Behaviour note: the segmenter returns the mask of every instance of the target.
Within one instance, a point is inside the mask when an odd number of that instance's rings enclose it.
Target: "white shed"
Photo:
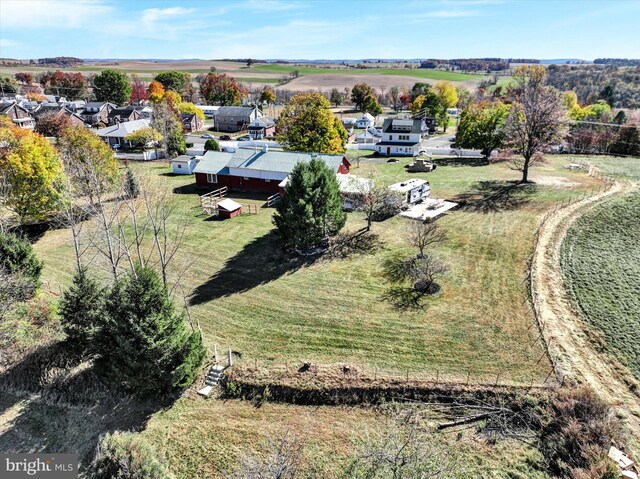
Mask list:
[[[413,204],[418,202],[430,195],[430,187],[429,182],[421,179],[411,179],[388,186],[390,190],[400,193],[403,197],[403,201],[409,204]]]
[[[179,174],[188,175],[193,174],[193,171],[196,166],[197,162],[195,157],[186,155],[182,155],[175,158],[171,161],[172,169],[173,174]]]

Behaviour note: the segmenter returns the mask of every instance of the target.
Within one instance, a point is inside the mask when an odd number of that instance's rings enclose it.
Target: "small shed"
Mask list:
[[[219,217],[225,219],[229,219],[239,215],[242,213],[242,205],[228,198],[227,198],[217,203]]]
[[[194,156],[184,155],[180,155],[171,161],[172,168],[172,172],[175,174],[189,175],[193,174],[193,171],[196,166],[197,162],[196,158]]]
[[[373,127],[375,122],[375,118],[370,114],[368,112],[363,115],[363,116],[356,120],[356,127],[359,128],[366,128]]]

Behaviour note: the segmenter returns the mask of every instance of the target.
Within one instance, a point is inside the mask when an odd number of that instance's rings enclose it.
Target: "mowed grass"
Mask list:
[[[244,359],[266,367],[310,361],[331,365],[347,363],[384,374],[431,378],[436,376],[493,382],[499,372],[501,381],[531,382],[546,377],[549,367],[539,342],[526,294],[526,268],[539,218],[556,204],[600,185],[583,172],[573,172],[563,168],[569,159],[556,157],[551,163],[535,170],[532,177],[553,185],[507,188],[518,175],[505,165],[485,165],[475,160],[441,160],[436,172],[406,175],[403,167],[408,158],[395,165],[365,158],[352,172],[359,175],[374,175],[386,184],[410,177],[427,178],[431,183],[434,196],[467,201],[465,207],[439,220],[439,224],[447,233],[447,240],[432,250],[449,265],[450,271],[441,281],[442,293],[427,300],[424,310],[401,311],[382,298],[388,287],[381,275],[381,261],[396,250],[414,254],[404,239],[409,220],[397,218],[374,224],[373,233],[379,237],[380,246],[374,253],[353,255],[345,259],[323,259],[305,265],[284,253],[272,225],[272,209],[260,208],[258,215],[245,215],[226,221],[212,221],[201,213],[197,193],[174,194],[173,199],[179,219],[187,221],[184,245],[174,263],[174,273],[188,263],[190,267],[180,279],[181,293],[191,298],[191,316],[200,322],[209,348],[230,346]],[[50,231],[35,244],[38,254],[45,262],[44,279],[54,291],[69,284],[73,271],[73,253],[68,230]],[[165,163],[134,164],[137,173],[156,182],[158,187],[172,189],[193,184],[193,177],[171,176]],[[345,231],[356,231],[365,224],[360,214],[349,214]],[[241,202],[263,205],[264,198],[239,198]]]
[[[640,193],[635,192],[603,203],[588,211],[571,226],[562,247],[562,268],[569,294],[578,306],[585,320],[598,334],[604,347],[629,368],[636,378],[640,379],[640,224]],[[630,177],[636,181],[640,180],[640,159],[619,159],[593,162],[606,174]]]
[[[342,68],[327,68],[304,66],[269,64],[261,64],[254,67],[255,71],[266,72],[273,72],[283,74],[287,74],[297,70],[300,75],[325,74],[372,75],[383,75],[406,76],[437,80],[460,81],[473,81],[481,78],[485,75],[473,74],[468,74],[429,69],[375,68],[360,69]]]

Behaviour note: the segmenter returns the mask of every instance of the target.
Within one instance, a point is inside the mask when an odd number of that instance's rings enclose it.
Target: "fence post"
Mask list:
[[[228,349],[228,366],[230,367],[233,365],[232,352],[231,346],[229,344]]]
[[[215,343],[214,345],[214,357],[215,365],[218,365],[219,360],[218,359],[217,345]]]
[[[469,384],[470,376],[470,371],[467,371],[467,380],[466,384],[468,385]]]

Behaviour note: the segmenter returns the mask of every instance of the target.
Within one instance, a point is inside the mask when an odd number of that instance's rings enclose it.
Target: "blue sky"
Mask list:
[[[638,22],[640,18],[640,0],[609,1],[497,0],[389,0],[315,0],[172,1],[52,0],[0,0],[0,57],[29,58],[64,55],[85,58],[197,58],[208,59],[249,57],[258,58],[309,59],[506,57],[555,58],[640,57]]]

